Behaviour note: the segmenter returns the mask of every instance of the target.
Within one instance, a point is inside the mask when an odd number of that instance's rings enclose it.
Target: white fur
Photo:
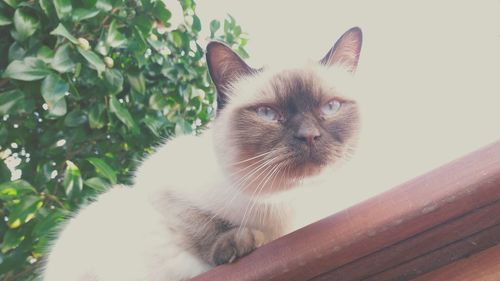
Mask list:
[[[168,191],[174,192],[184,200],[193,204],[200,208],[223,214],[229,221],[240,222],[249,199],[246,195],[238,193],[230,187],[223,176],[212,149],[213,143],[211,129],[201,136],[184,136],[171,141],[145,160],[137,173],[136,183],[133,188],[117,187],[98,197],[97,201],[84,208],[69,221],[59,236],[50,254],[44,275],[44,281],[112,281],[116,280],[127,281],[149,280],[154,281],[182,280],[208,270],[210,266],[185,250],[183,246],[183,237],[169,229],[169,225],[174,226],[178,218],[168,205],[161,205],[161,197]],[[249,225],[257,225],[271,236],[275,237],[284,231],[274,229],[272,222],[260,222],[255,215],[250,220]],[[222,211],[221,206],[226,206]],[[280,220],[285,218],[280,215]]]
[[[116,188],[98,198],[96,202],[85,208],[72,219],[61,234],[50,255],[45,273],[44,280],[49,281],[87,281],[94,280],[98,281],[125,280],[135,281],[142,280],[177,280],[206,270],[208,267],[195,257],[185,252],[179,245],[179,238],[165,227],[164,218],[158,211],[153,208],[144,194],[135,189]]]

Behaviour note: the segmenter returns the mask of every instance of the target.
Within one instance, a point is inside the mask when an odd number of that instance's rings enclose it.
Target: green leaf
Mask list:
[[[242,31],[240,26],[235,26],[234,30],[233,31],[233,35],[237,37],[240,36]]]
[[[7,140],[8,135],[8,131],[5,126],[6,125],[0,125],[0,145],[3,145]]]
[[[91,51],[87,51],[79,47],[77,49],[80,54],[95,68],[99,76],[101,76],[102,72],[106,69],[104,62],[100,59],[98,55]]]
[[[176,123],[175,129],[175,133],[176,135],[191,134],[193,131],[191,124],[187,122],[187,121],[183,119],[179,119]]]
[[[40,22],[36,15],[36,14],[25,8],[18,8],[14,14],[13,20],[16,33],[16,39],[22,42],[24,41],[32,35],[33,35],[40,25]]]
[[[59,19],[63,19],[66,17],[71,15],[72,11],[72,7],[71,0],[53,0],[53,2],[57,15]]]
[[[136,60],[138,65],[141,66],[145,64],[146,60],[144,54],[145,53],[147,48],[147,44],[145,39],[140,30],[135,25],[133,31],[132,35],[129,40],[128,50],[130,50],[133,52],[135,60]]]
[[[109,26],[106,41],[106,43],[110,46],[114,48],[117,48],[126,44],[127,40],[123,34],[118,31],[116,26],[116,22],[114,19]]]
[[[232,16],[228,14],[228,19],[225,19],[224,22],[224,32],[226,35],[231,32],[232,28],[233,30],[235,26],[235,20]]]
[[[197,32],[201,31],[201,22],[198,16],[194,15],[193,14],[193,19],[192,28],[194,32]]]
[[[12,23],[12,20],[5,16],[1,14],[0,15],[0,26],[4,26],[9,25]]]
[[[23,180],[15,180],[17,181],[12,181],[0,184],[0,199],[5,200],[9,198],[17,197],[23,195],[28,194],[32,194],[37,193],[35,189],[32,185],[27,182]]]
[[[106,180],[100,177],[93,177],[84,181],[84,184],[93,189],[99,192],[103,192],[107,190],[111,187],[111,184]]]
[[[123,85],[124,79],[120,71],[115,69],[109,69],[104,72],[104,78],[106,87],[112,95],[119,93],[123,90]]]
[[[21,44],[16,41],[14,42],[13,42],[9,48],[8,55],[8,59],[9,61],[18,60],[22,60],[26,53],[26,51]]]
[[[48,235],[50,235],[57,225],[62,222],[67,214],[62,210],[60,209],[56,209],[52,211],[47,215],[39,217],[40,221],[37,223],[33,229],[32,234],[36,237],[42,237]]]
[[[40,237],[35,241],[35,243],[32,249],[31,254],[34,258],[38,258],[42,257],[43,253],[45,253],[49,250],[49,246],[53,244],[51,242],[54,240],[48,235]],[[34,281],[37,279],[25,279],[27,280],[22,280],[25,281]]]
[[[95,129],[99,129],[105,126],[105,106],[99,103],[90,108],[88,115],[89,124],[90,128]]]
[[[52,35],[60,36],[64,37],[74,44],[78,44],[78,40],[74,36],[73,37],[61,22],[54,30],[49,33]]]
[[[128,81],[133,89],[137,92],[143,95],[146,91],[146,85],[144,76],[142,72],[138,70],[133,70],[135,71],[130,71],[127,75]]]
[[[192,0],[181,0],[179,1],[183,10],[186,11],[187,9],[191,9],[193,8],[193,4],[194,4]]]
[[[245,58],[249,58],[249,54],[246,52],[244,48],[240,46],[237,50],[237,52],[241,57],[245,59]]]
[[[18,230],[8,229],[10,230],[7,230],[3,237],[3,240],[1,246],[1,252],[5,254],[6,253],[13,249],[17,248],[25,238],[25,236],[23,232]]]
[[[63,182],[63,187],[64,185],[66,195],[71,198],[77,198],[75,197],[79,195],[82,190],[83,186],[83,181],[82,181],[80,169],[72,162],[68,160],[66,162],[66,167],[65,174]]]
[[[37,210],[42,206],[43,206],[43,202],[41,197],[36,195],[28,195],[22,197],[20,202],[10,207],[9,208],[8,220],[7,223],[10,228],[13,229],[17,228],[23,224],[28,222],[33,219]]]
[[[52,0],[39,0],[39,2],[38,2],[41,8],[46,16],[50,16],[50,15],[52,11]]]
[[[174,45],[178,48],[182,48],[183,47],[185,43],[184,38],[184,34],[181,32],[177,30],[175,30],[171,32],[173,43],[174,41]]]
[[[14,9],[18,7],[20,0],[3,0],[4,2],[12,8],[14,8]]]
[[[54,51],[48,47],[46,46],[41,46],[36,53],[36,57],[40,59],[44,62],[46,63],[50,63],[50,62],[54,56]]]
[[[110,51],[110,47],[105,41],[101,40],[99,40],[95,47],[96,52],[104,56],[108,55],[109,51]]]
[[[32,254],[35,258],[41,257],[42,253],[46,253],[50,244],[52,240],[52,235],[57,226],[62,222],[63,222],[68,213],[64,210],[60,209],[51,210],[50,212],[42,209],[38,212],[37,219],[36,217],[37,222],[31,234],[38,239],[33,247]],[[43,215],[40,213],[44,213]]]
[[[7,114],[16,109],[16,105],[20,102],[25,99],[25,94],[21,91],[19,89],[16,89],[1,93],[0,94],[0,115],[4,115]]]
[[[132,133],[137,134],[139,133],[139,129],[136,123],[127,109],[121,105],[119,101],[114,96],[110,96],[110,111],[115,114],[120,121],[125,124]]]
[[[81,0],[81,4],[82,2],[83,7],[87,8],[91,8],[96,6],[97,2],[97,0]]]
[[[163,40],[159,40],[151,38],[151,36],[147,38],[147,41],[153,48],[155,50],[158,52],[162,53],[165,47],[165,42]]]
[[[77,127],[83,124],[87,123],[87,115],[81,110],[74,110],[72,111],[66,115],[64,122],[64,125],[67,127]]]
[[[96,16],[100,13],[100,10],[99,10],[95,8],[88,9],[80,8],[76,8],[73,13],[72,16],[73,21],[81,21],[83,20],[92,18]]]
[[[51,62],[51,67],[55,70],[61,73],[69,72],[75,68],[75,64],[73,60],[71,59],[70,54],[70,50],[68,44],[64,44],[57,49]]]
[[[7,182],[11,180],[11,172],[9,168],[7,166],[3,160],[0,160],[0,182]]]
[[[170,11],[166,8],[165,4],[161,1],[157,1],[155,4],[154,8],[152,11],[154,16],[164,23],[164,24],[168,23],[168,22],[172,15]]]
[[[96,168],[96,172],[101,175],[108,179],[112,184],[116,184],[117,182],[116,172],[114,171],[112,167],[107,164],[104,160],[95,157],[91,157],[86,159]]]
[[[67,111],[67,107],[65,98],[62,98],[53,103],[48,103],[48,109],[49,113],[47,117],[47,118],[51,119],[53,118],[57,118],[65,115]]]
[[[64,97],[66,93],[69,89],[69,84],[58,75],[54,74],[51,74],[44,79],[41,85],[41,90],[42,96],[47,104],[49,105],[49,108],[55,103]]]
[[[234,38],[233,34],[230,33],[226,33],[225,36],[225,40],[227,44],[231,46],[234,42]]]
[[[144,15],[140,14],[142,15],[137,16],[133,21],[133,23],[140,32],[142,36],[147,37],[148,37],[153,25],[153,20],[150,16]]]
[[[39,186],[48,182],[51,180],[51,174],[54,169],[53,165],[52,167],[52,162],[47,162],[45,163],[38,163],[36,169],[37,174],[36,175],[34,180],[34,184]]]
[[[46,46],[43,46],[38,49],[36,57],[39,58],[46,63],[50,63],[52,59],[54,56],[54,51]]]
[[[149,99],[149,105],[152,109],[157,110],[163,110],[168,104],[167,100],[166,99],[163,94],[159,93],[154,93],[156,94],[151,95]]]
[[[210,23],[210,38],[212,38],[213,39],[217,30],[219,30],[221,23],[220,25],[220,21],[216,20],[212,20]]]
[[[3,78],[8,78],[25,81],[30,81],[42,79],[51,73],[46,64],[41,60],[37,58],[31,57],[27,57],[23,60],[15,60],[10,63],[3,74]]]
[[[154,117],[147,115],[142,121],[154,135],[158,138],[160,138],[164,136],[164,128],[166,124],[166,120],[164,117],[160,117],[154,116]]]

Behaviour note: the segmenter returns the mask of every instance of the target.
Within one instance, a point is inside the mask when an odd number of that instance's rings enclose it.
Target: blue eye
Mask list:
[[[275,121],[280,119],[280,116],[278,112],[270,107],[266,106],[261,106],[255,109],[258,116],[266,120],[271,121]]]
[[[337,100],[334,99],[325,104],[321,107],[321,112],[326,116],[331,116],[337,113],[339,110],[341,106],[341,103]]]

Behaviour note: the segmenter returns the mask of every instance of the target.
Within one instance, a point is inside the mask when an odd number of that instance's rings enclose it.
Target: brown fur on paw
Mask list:
[[[247,255],[256,248],[264,244],[265,242],[265,235],[261,231],[249,228],[239,228],[237,227],[221,234],[217,239],[212,249],[212,260],[214,265],[230,263],[243,256]]]

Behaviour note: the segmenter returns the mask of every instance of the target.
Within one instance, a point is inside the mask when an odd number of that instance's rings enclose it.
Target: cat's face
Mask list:
[[[344,34],[319,64],[307,66],[303,68],[274,71],[266,69],[256,70],[249,67],[233,52],[227,46],[212,42],[208,47],[207,59],[211,76],[217,88],[218,94],[218,115],[215,126],[217,151],[223,164],[233,176],[237,187],[249,193],[278,191],[291,187],[297,181],[305,177],[317,174],[324,168],[341,160],[354,145],[356,132],[359,125],[358,110],[356,102],[343,92],[344,79],[356,69],[361,45],[361,30],[355,27]]]

